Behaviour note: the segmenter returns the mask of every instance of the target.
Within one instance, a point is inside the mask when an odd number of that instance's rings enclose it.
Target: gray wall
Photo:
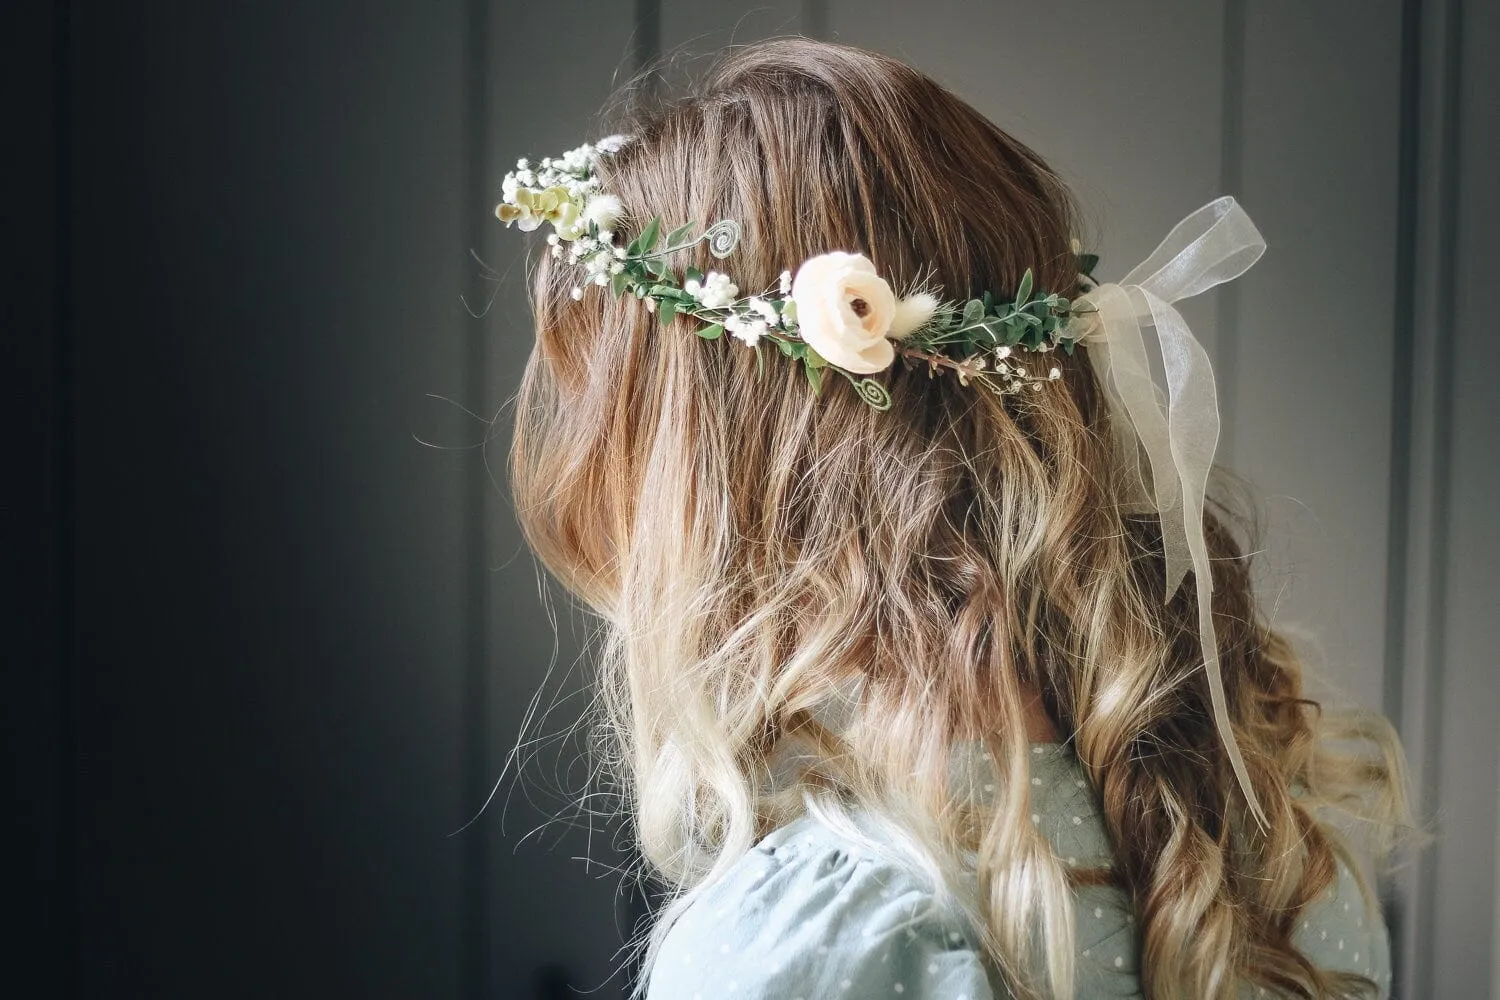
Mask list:
[[[25,483],[0,520],[17,595],[7,603],[9,737],[20,774],[21,893],[34,917],[13,944],[13,976],[42,975],[64,996],[520,996],[621,995],[620,943],[643,911],[607,800],[575,802],[586,781],[573,726],[588,682],[584,621],[544,584],[521,543],[503,483],[511,398],[531,336],[522,285],[528,242],[489,215],[509,164],[601,134],[596,116],[616,82],[658,54],[686,63],[729,43],[796,31],[886,50],[935,75],[1048,157],[1075,184],[1109,277],[1141,259],[1174,222],[1221,191],[1238,195],[1267,235],[1271,251],[1242,281],[1185,311],[1216,357],[1226,415],[1222,457],[1258,485],[1270,527],[1257,581],[1279,625],[1300,630],[1331,691],[1386,711],[1401,725],[1438,844],[1387,887],[1397,927],[1401,997],[1500,997],[1496,637],[1497,350],[1488,298],[1500,215],[1486,183],[1495,161],[1497,4],[1480,0],[1058,2],[1053,4],[791,0],[755,5],[678,0],[424,3],[9,4],[0,70],[21,176],[8,203],[3,333],[13,462]]]

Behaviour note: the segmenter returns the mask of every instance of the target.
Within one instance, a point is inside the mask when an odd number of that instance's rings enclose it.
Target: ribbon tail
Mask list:
[[[1179,481],[1182,504],[1172,527],[1174,544],[1164,546],[1168,554],[1168,576],[1171,581],[1174,571],[1186,572],[1171,563],[1173,549],[1186,550],[1195,576],[1200,639],[1215,725],[1248,806],[1263,830],[1269,825],[1251,780],[1229,716],[1212,610],[1212,575],[1204,528],[1207,483],[1220,431],[1215,379],[1207,353],[1192,334],[1181,314],[1171,305],[1149,291],[1142,289],[1160,345],[1169,387],[1169,424],[1172,455]],[[1168,528],[1163,520],[1164,542]]]
[[[1079,299],[1095,307],[1100,330],[1085,335],[1089,354],[1107,394],[1117,432],[1128,422],[1139,439],[1139,446],[1118,434],[1135,488],[1141,478],[1139,452],[1143,448],[1150,462],[1155,511],[1160,518],[1166,573],[1166,602],[1170,602],[1190,568],[1194,572],[1201,642],[1215,727],[1248,806],[1263,831],[1269,825],[1232,728],[1212,612],[1212,576],[1204,529],[1207,482],[1220,430],[1215,381],[1208,356],[1171,303],[1203,292],[1246,271],[1262,255],[1266,243],[1248,216],[1231,196],[1208,203],[1178,224],[1149,257],[1118,284],[1101,285]],[[1168,385],[1165,414],[1146,353],[1142,325],[1152,325],[1160,344]]]
[[[1233,734],[1218,654],[1217,636],[1212,614],[1210,577],[1207,572],[1195,569],[1200,638],[1205,656],[1205,669],[1209,685],[1214,721],[1237,781],[1246,799],[1247,805],[1263,832],[1269,829],[1269,822],[1254,790],[1242,752]]]

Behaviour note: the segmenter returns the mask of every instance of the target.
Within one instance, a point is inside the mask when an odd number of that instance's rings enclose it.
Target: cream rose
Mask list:
[[[894,361],[895,347],[887,338],[896,310],[896,299],[888,283],[877,274],[871,261],[862,255],[835,251],[805,260],[792,282],[791,296],[796,308],[796,320],[801,338],[828,362],[850,372],[866,374],[885,370]]]

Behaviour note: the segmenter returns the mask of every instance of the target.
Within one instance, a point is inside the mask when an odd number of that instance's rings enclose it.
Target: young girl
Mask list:
[[[1124,282],[1098,286],[1075,240],[1068,192],[1038,156],[918,71],[878,54],[803,39],[740,49],[696,95],[637,115],[624,132],[507,176],[501,220],[551,230],[533,287],[537,337],[518,402],[511,475],[522,527],[545,565],[608,624],[599,686],[606,733],[643,857],[673,892],[648,935],[641,989],[649,1000],[706,998],[1293,997],[1387,996],[1390,980],[1388,931],[1353,853],[1326,819],[1331,806],[1369,820],[1381,856],[1407,821],[1400,747],[1383,719],[1326,715],[1304,695],[1297,658],[1254,605],[1240,520],[1202,494],[1219,427],[1208,360],[1171,303],[1244,271],[1264,248],[1247,215],[1229,198],[1194,213]],[[1156,390],[1143,352],[1145,333],[1160,339],[1170,386]]]

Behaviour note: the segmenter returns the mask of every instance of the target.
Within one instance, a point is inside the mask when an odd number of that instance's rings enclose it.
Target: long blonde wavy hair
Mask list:
[[[682,317],[664,325],[636,299],[593,287],[574,302],[572,268],[543,254],[532,279],[536,337],[517,403],[510,475],[524,536],[550,571],[604,621],[595,713],[605,771],[621,790],[643,856],[670,896],[642,942],[648,967],[675,916],[762,836],[810,807],[870,809],[904,832],[938,879],[936,893],[965,907],[996,970],[1019,997],[1071,997],[1074,983],[1071,886],[1112,881],[1126,892],[1141,931],[1143,988],[1149,997],[1231,997],[1242,980],[1304,997],[1357,996],[1375,984],[1315,969],[1291,942],[1300,915],[1331,883],[1349,843],[1325,818],[1329,807],[1369,820],[1379,857],[1409,823],[1401,747],[1382,717],[1326,712],[1305,694],[1298,656],[1257,610],[1248,573],[1254,523],[1220,497],[1205,516],[1228,707],[1270,830],[1255,830],[1212,724],[1190,585],[1165,604],[1159,522],[1122,513],[1123,486],[1100,389],[1081,349],[1044,392],[1005,397],[898,364],[888,375],[893,408],[877,413],[837,379],[814,396],[796,365],[757,359],[733,341],[703,342]],[[738,220],[744,232],[731,269],[742,288],[773,287],[781,270],[829,249],[864,252],[898,290],[926,278],[957,299],[1014,289],[1028,266],[1044,290],[1077,288],[1070,195],[1036,154],[925,76],[890,57],[796,38],[734,51],[693,95],[634,111],[622,126],[635,140],[602,163],[603,181],[635,215],[625,223]],[[1029,820],[1027,697],[1033,691],[1076,752],[1101,806],[1116,863],[1102,872],[1070,868]],[[981,804],[949,768],[956,746],[979,740],[997,762],[993,800]],[[818,708],[854,681],[863,685],[848,724],[835,731],[819,721]],[[806,748],[792,783],[773,781],[775,755],[795,736]],[[977,869],[977,893],[962,891],[964,864]]]

